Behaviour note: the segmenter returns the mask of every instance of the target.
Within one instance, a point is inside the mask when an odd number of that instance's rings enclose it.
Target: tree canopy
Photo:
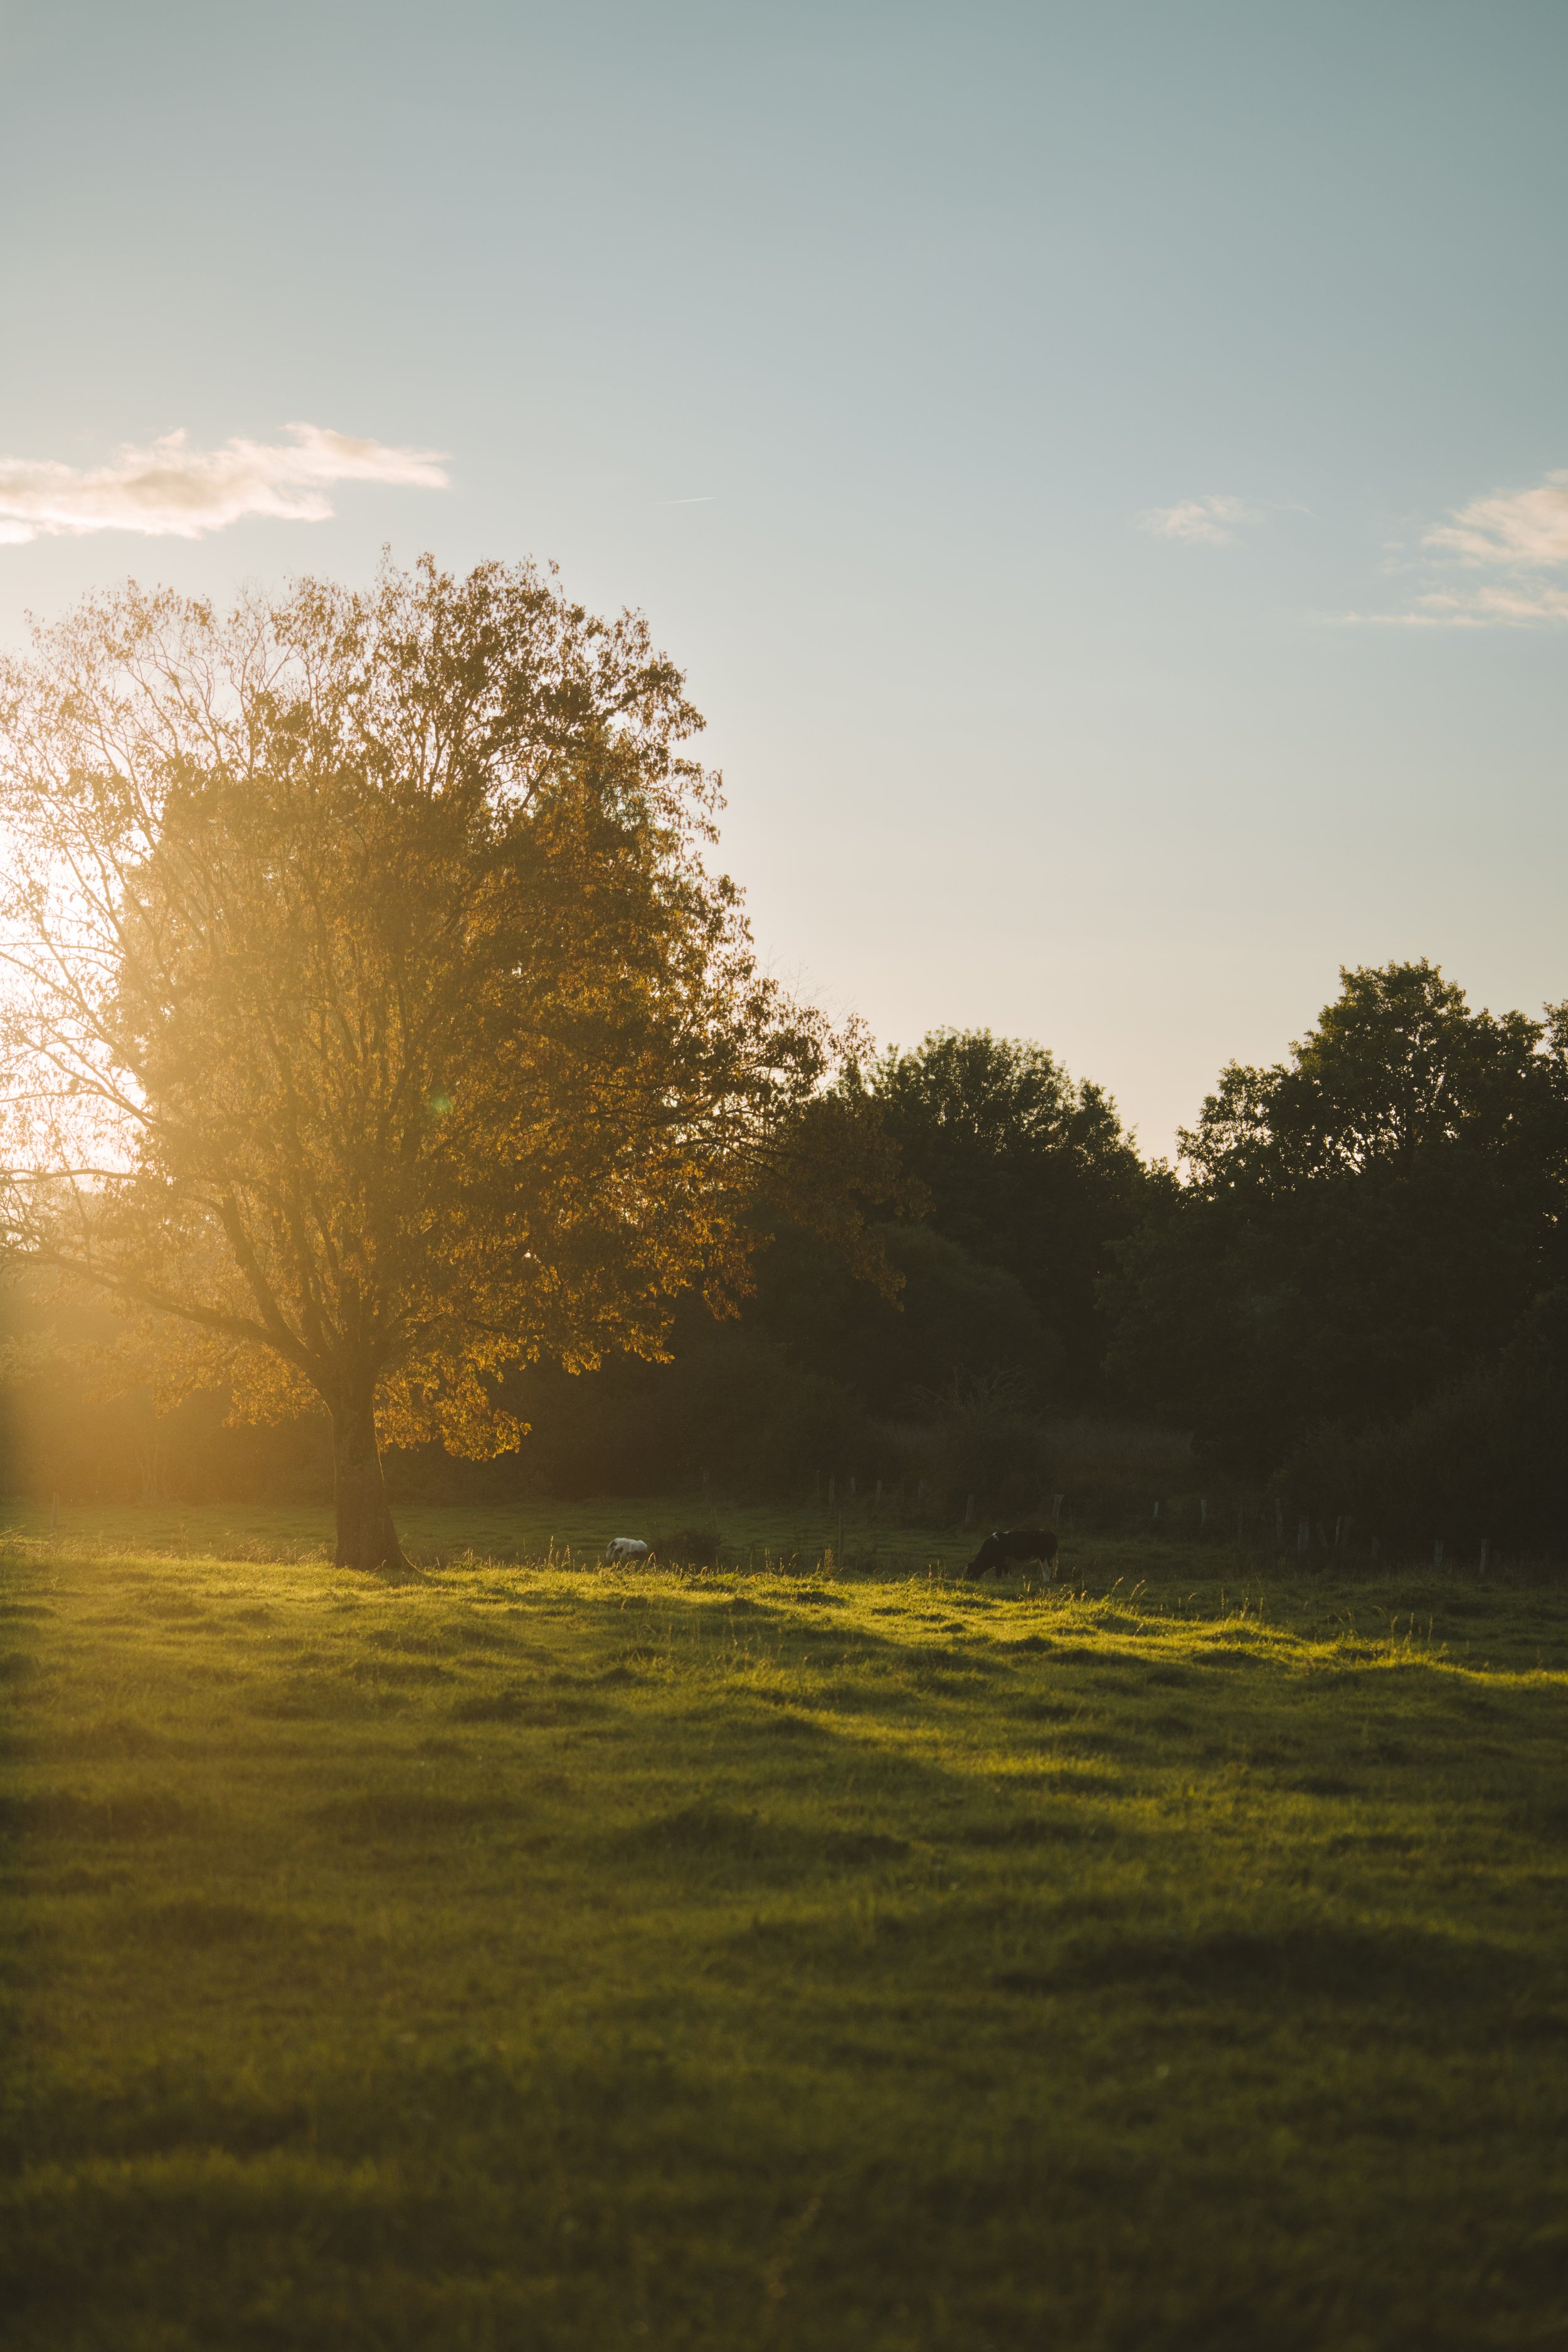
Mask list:
[[[1127,1391],[1194,1425],[1203,1438],[1234,1459],[1268,1467],[1313,1424],[1334,1421],[1351,1431],[1402,1412],[1503,1348],[1535,1297],[1563,1279],[1568,1179],[1568,1006],[1549,1008],[1543,1020],[1474,1010],[1435,965],[1423,961],[1342,971],[1341,994],[1285,1063],[1263,1069],[1230,1064],[1181,1145],[1191,1180],[1163,1216],[1126,1246],[1110,1297],[1118,1321],[1111,1362]]]
[[[757,969],[734,886],[705,870],[717,782],[679,751],[701,723],[638,616],[595,619],[535,567],[484,565],[459,581],[426,561],[411,574],[387,568],[364,593],[311,580],[232,610],[132,586],[87,603],[0,673],[0,804],[14,850],[4,897],[4,1224],[13,1250],[163,1318],[163,1375],[171,1393],[222,1371],[242,1412],[263,1415],[319,1399],[334,1426],[340,1559],[372,1567],[402,1561],[381,1479],[377,1435],[484,1457],[521,1436],[497,1390],[506,1369],[546,1357],[579,1369],[616,1349],[658,1357],[677,1295],[697,1285],[721,1309],[745,1287],[759,1193],[780,1182],[810,1209],[798,1160],[823,1127],[801,1117],[831,1066],[832,1037]]]
[[[1011,1275],[1038,1319],[1045,1340],[1039,1355],[1064,1394],[1078,1402],[1097,1385],[1105,1339],[1097,1302],[1098,1285],[1112,1265],[1114,1245],[1145,1215],[1169,1180],[1144,1163],[1106,1091],[1090,1080],[1074,1080],[1048,1050],[1033,1041],[995,1036],[989,1031],[941,1029],[912,1049],[889,1051],[856,1080],[878,1111],[904,1172],[924,1190],[931,1225],[980,1265]]]

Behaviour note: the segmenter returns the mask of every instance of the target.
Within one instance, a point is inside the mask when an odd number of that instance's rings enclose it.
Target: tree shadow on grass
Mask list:
[[[872,1828],[819,1828],[770,1819],[756,1811],[710,1799],[700,1799],[612,1832],[603,1840],[603,1851],[620,1865],[657,1869],[694,1864],[752,1877],[795,1878],[821,1867],[838,1868],[903,1860],[911,1851],[909,1839]]]
[[[1068,1939],[1044,1966],[998,1970],[991,1979],[997,1991],[1017,1994],[1082,1994],[1134,1989],[1186,2001],[1274,2005],[1328,2000],[1338,2004],[1397,2002],[1410,2012],[1495,2000],[1529,1983],[1533,1973],[1530,1961],[1494,1943],[1400,1926],[1295,1920],[1267,1928],[1239,1926],[1204,1929],[1187,1936],[1139,1932]]]
[[[45,1790],[0,1797],[0,1840],[94,1843],[153,1840],[190,1830],[196,1824],[192,1808],[172,1794],[164,1791],[123,1791],[102,1797],[88,1797],[68,1790]]]
[[[516,1799],[501,1795],[460,1796],[431,1790],[389,1788],[338,1797],[310,1809],[307,1818],[324,1827],[354,1835],[395,1839],[431,1839],[484,1823],[515,1821],[523,1809]]]

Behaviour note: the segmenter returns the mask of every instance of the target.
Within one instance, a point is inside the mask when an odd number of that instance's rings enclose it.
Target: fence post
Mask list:
[[[1443,1563],[1444,1552],[1444,1541],[1440,1538],[1434,1540],[1433,1562],[1434,1568],[1440,1568]]]
[[[1310,1519],[1304,1517],[1299,1517],[1297,1532],[1297,1551],[1299,1556],[1304,1555],[1308,1552],[1310,1538]]]
[[[1282,1497],[1275,1496],[1275,1515],[1276,1544],[1277,1549],[1282,1551],[1284,1548],[1284,1517]]]
[[[1480,1541],[1479,1572],[1483,1577],[1488,1570],[1489,1549],[1489,1538],[1482,1538]]]
[[[1059,1522],[1066,1494],[1058,1493],[1053,1496],[1052,1513],[1053,1523]]]
[[[967,1498],[964,1523],[967,1527],[973,1521],[975,1498],[973,1495],[970,1494]]]

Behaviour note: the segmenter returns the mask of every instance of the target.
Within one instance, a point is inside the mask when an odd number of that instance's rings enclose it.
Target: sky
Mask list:
[[[1568,707],[1568,12],[1559,0],[1121,0],[676,5],[343,5],[0,4],[0,642],[127,573],[214,595],[308,571],[363,581],[378,558],[551,558],[590,607],[638,606],[687,677],[728,793],[721,859],[742,884],[769,966],[890,1043],[945,1024],[1036,1038],[1112,1092],[1147,1150],[1166,1152],[1227,1059],[1276,1060],[1335,992],[1339,966],[1426,955],[1494,1010],[1567,997]]]

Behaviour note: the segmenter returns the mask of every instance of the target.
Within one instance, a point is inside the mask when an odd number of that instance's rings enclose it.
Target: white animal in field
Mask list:
[[[607,1562],[615,1563],[643,1559],[649,1557],[651,1547],[644,1540],[624,1537],[618,1537],[610,1540],[605,1548],[605,1558]]]

